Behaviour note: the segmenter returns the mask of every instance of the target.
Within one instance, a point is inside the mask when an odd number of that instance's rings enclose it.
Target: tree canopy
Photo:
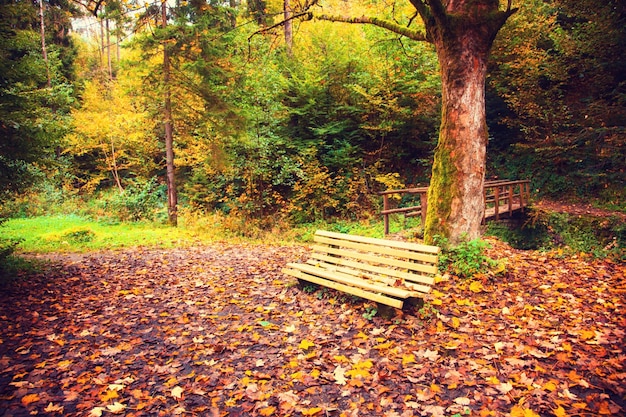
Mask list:
[[[181,2],[166,9],[166,27],[162,27],[160,5],[123,2],[90,3],[89,12],[98,11],[82,32],[69,36],[69,14],[77,3],[43,2],[48,64],[42,54],[37,4],[8,2],[1,5],[3,42],[0,46],[0,117],[3,140],[0,144],[1,186],[5,202],[37,179],[72,195],[90,196],[111,189],[124,190],[127,184],[166,183],[163,119],[163,50],[169,54],[175,178],[182,206],[204,212],[216,210],[265,223],[280,218],[298,223],[331,218],[364,218],[380,211],[381,200],[376,192],[391,188],[432,183],[431,216],[425,225],[427,235],[474,235],[482,204],[473,199],[484,178],[531,178],[535,192],[551,196],[591,196],[612,205],[624,200],[624,143],[624,8],[619,2],[523,1],[497,7],[497,2],[415,2],[345,4],[331,1],[292,5],[293,43],[289,53],[283,31],[283,3]],[[464,123],[471,111],[456,113],[457,84],[472,85],[485,111],[469,131]],[[484,43],[476,56],[465,54],[479,34]],[[471,82],[461,81],[467,68],[478,70]],[[47,87],[46,69],[52,77]]]

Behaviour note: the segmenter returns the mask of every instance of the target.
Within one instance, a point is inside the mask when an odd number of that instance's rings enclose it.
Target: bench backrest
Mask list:
[[[434,283],[434,276],[438,270],[438,256],[440,249],[435,246],[350,235],[340,233],[318,230],[313,238],[316,243],[313,247],[312,262],[324,263],[325,267],[335,268],[339,271],[354,274],[360,270],[363,274],[386,277],[392,280],[398,280],[403,284],[419,292],[429,292],[431,287]]]

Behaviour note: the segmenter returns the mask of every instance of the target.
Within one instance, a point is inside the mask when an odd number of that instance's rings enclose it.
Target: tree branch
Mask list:
[[[313,16],[311,12],[305,11],[293,15],[286,19],[282,20],[279,22],[270,26],[262,28],[256,31],[249,36],[248,39],[249,40],[255,36],[272,30],[278,27],[282,26],[288,21],[302,18],[302,20],[311,20]]]
[[[419,31],[403,26],[397,24],[393,22],[373,17],[362,16],[360,17],[347,17],[324,15],[314,15],[315,19],[337,22],[360,24],[369,24],[383,28],[416,41],[428,41],[425,34]]]

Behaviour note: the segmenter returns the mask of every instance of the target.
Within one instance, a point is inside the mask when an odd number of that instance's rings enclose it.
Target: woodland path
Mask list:
[[[223,244],[174,250],[132,250],[55,257],[51,266],[43,273],[0,289],[0,416],[56,415],[75,416],[119,415],[132,416],[446,416],[471,414],[481,416],[558,416],[625,415],[625,390],[626,266],[606,260],[515,250],[494,240],[490,255],[509,260],[505,275],[460,282],[455,278],[439,283],[425,307],[391,319],[365,317],[373,305],[328,292],[306,293],[279,272],[286,262],[306,257],[305,248]]]

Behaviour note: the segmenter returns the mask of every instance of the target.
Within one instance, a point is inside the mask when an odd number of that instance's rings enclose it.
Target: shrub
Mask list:
[[[138,181],[126,188],[123,192],[114,194],[104,200],[103,204],[103,208],[107,215],[121,221],[137,221],[144,220],[153,221],[165,218],[165,214],[166,189],[164,185],[159,185],[155,177],[143,183]]]
[[[481,239],[467,240],[452,248],[446,238],[436,237],[434,242],[443,249],[440,258],[440,268],[443,272],[448,269],[454,274],[462,278],[470,278],[475,275],[481,273],[487,273],[499,263],[483,253],[490,245]]]

